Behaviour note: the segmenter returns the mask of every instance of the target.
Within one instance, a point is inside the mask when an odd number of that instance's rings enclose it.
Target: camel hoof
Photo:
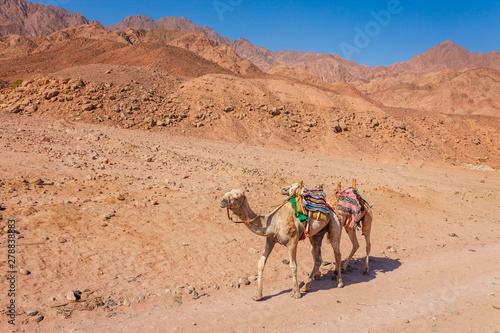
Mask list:
[[[363,273],[363,274],[368,276],[369,274],[369,270],[367,269],[365,269]]]
[[[343,282],[339,282],[337,286],[338,288],[342,288],[344,286]]]
[[[302,295],[301,295],[300,291],[294,291],[291,293],[291,297],[295,298],[296,299],[300,299]]]
[[[309,289],[309,288],[302,287],[300,290],[301,293],[307,293]]]
[[[260,293],[255,293],[253,297],[251,298],[255,301],[260,301],[262,298],[262,294]]]

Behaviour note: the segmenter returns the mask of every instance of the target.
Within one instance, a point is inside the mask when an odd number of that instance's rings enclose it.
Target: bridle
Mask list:
[[[234,223],[251,223],[257,219],[260,215],[261,214],[257,214],[254,218],[249,220],[235,221],[232,219],[233,215],[237,214],[242,207],[246,200],[246,196],[243,195],[243,199],[242,201],[236,210],[234,210],[230,215],[229,211],[229,207],[227,207],[227,213],[228,219]]]
[[[235,221],[232,218],[233,215],[237,214],[243,205],[246,200],[246,196],[243,195],[243,199],[241,203],[236,210],[234,210],[230,215],[229,211],[229,207],[227,207],[227,213],[228,219],[234,223],[247,223],[252,224],[259,216],[260,218],[260,214],[258,214],[253,218],[249,220]],[[282,207],[289,201],[290,197],[289,196],[286,200],[270,213],[271,214],[275,213],[277,211]]]

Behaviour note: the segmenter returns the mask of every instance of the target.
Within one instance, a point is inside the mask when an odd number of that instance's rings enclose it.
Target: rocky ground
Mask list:
[[[132,130],[1,112],[2,131],[0,149],[2,156],[0,194],[2,223],[15,218],[17,231],[17,266],[20,271],[17,282],[18,315],[15,327],[8,325],[3,314],[2,330],[50,332],[63,331],[169,331],[330,331],[333,327],[352,332],[450,331],[457,330],[493,332],[499,330],[498,221],[500,178],[497,171],[450,165],[432,166],[412,161],[395,161],[355,156],[347,157],[178,136],[155,131]],[[301,300],[290,300],[291,281],[285,248],[277,247],[269,260],[265,273],[265,301],[251,302],[257,263],[265,241],[240,225],[230,222],[217,203],[223,194],[233,188],[245,189],[254,210],[265,212],[281,202],[280,187],[300,179],[309,184],[325,183],[327,191],[332,191],[339,180],[347,186],[356,177],[361,194],[374,206],[373,243],[370,276],[362,276],[364,241],[359,234],[361,247],[352,266],[344,275],[345,288],[335,288],[330,265],[322,266],[322,277]],[[299,273],[301,281],[312,266],[308,242],[299,245]],[[324,261],[332,261],[333,255],[329,245],[324,245]],[[344,237],[342,243],[343,258],[350,249],[348,238]],[[7,238],[5,234],[0,239],[5,250]],[[38,311],[36,316],[28,316],[26,311]]]

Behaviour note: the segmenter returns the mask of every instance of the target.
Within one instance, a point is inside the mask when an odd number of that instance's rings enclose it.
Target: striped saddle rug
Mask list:
[[[329,214],[331,210],[328,208],[326,200],[326,194],[322,188],[317,188],[312,190],[308,190],[304,188],[301,193],[302,199],[302,205],[307,211],[320,212],[325,214]]]
[[[340,215],[350,216],[352,217],[350,225],[349,224],[350,228],[353,228],[356,222],[360,220],[362,216],[362,209],[361,205],[359,201],[359,196],[357,192],[354,188],[349,188],[339,193],[337,210]]]

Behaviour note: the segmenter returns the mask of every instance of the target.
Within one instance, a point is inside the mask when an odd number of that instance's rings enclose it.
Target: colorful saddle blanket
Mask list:
[[[302,205],[307,211],[320,212],[325,214],[329,214],[330,210],[327,205],[326,200],[326,194],[321,187],[313,190],[308,190],[304,188],[301,193],[302,199]]]
[[[358,199],[357,191],[353,188],[349,188],[339,193],[337,210],[339,214],[352,217],[351,222],[349,226],[352,228],[354,227],[354,224],[360,220],[362,215],[362,208],[360,203]]]

